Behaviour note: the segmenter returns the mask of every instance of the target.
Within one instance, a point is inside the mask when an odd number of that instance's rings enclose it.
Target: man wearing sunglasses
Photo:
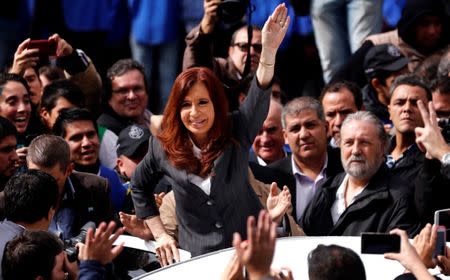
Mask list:
[[[216,22],[219,20],[218,11],[221,0],[204,0],[204,15],[199,25],[192,29],[186,37],[186,47],[183,60],[183,70],[195,66],[203,66],[211,68],[224,84],[227,93],[229,97],[230,109],[238,105],[237,98],[241,92],[245,92],[247,83],[251,80],[249,77],[253,76],[257,68],[262,47],[261,40],[261,30],[257,27],[252,26],[252,32],[251,45],[248,41],[247,26],[243,26],[233,33],[228,50],[228,58],[213,57],[213,33]],[[250,66],[249,73],[244,73],[245,66],[248,54],[250,57]]]

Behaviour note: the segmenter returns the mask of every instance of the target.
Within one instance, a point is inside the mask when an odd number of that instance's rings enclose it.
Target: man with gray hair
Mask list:
[[[49,226],[49,231],[61,236],[64,240],[72,237],[78,234],[80,230],[87,222],[91,221],[98,225],[103,221],[108,222],[114,219],[114,214],[110,197],[110,189],[107,180],[96,175],[87,173],[73,171],[73,166],[70,160],[70,148],[66,141],[61,137],[52,135],[40,135],[33,140],[29,146],[26,161],[29,169],[36,169],[47,173],[54,177],[58,186],[58,201],[55,208],[56,212]]]
[[[287,103],[282,112],[282,122],[285,141],[289,144],[292,154],[268,166],[274,170],[273,178],[277,178],[278,186],[288,186],[292,197],[292,203],[294,211],[293,215],[298,222],[308,204],[318,189],[319,183],[326,178],[333,176],[342,171],[342,167],[339,158],[339,151],[336,149],[327,148],[327,134],[328,126],[325,120],[322,106],[318,100],[310,97],[298,97]]]
[[[371,113],[359,111],[348,116],[343,123],[341,129],[341,159],[345,172],[327,180],[313,198],[300,221],[300,225],[307,235],[345,235],[358,236],[363,232],[388,232],[392,229],[399,228],[406,230],[410,235],[416,233],[418,227],[415,223],[416,215],[408,189],[405,184],[400,178],[392,176],[388,171],[384,163],[384,155],[388,142],[388,138],[381,121]]]

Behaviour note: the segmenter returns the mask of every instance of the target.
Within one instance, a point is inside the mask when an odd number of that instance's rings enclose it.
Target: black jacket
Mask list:
[[[415,210],[412,203],[412,198],[401,179],[391,174],[383,164],[367,186],[345,210],[334,226],[331,214],[331,208],[336,199],[336,193],[346,174],[342,173],[333,178],[327,179],[308,206],[300,221],[300,225],[306,234],[315,236],[330,235],[358,236],[363,232],[388,232],[392,229],[399,228],[406,230],[410,236],[414,235],[418,229]]]
[[[367,111],[371,112],[377,116],[384,124],[391,123],[389,113],[387,107],[378,100],[377,94],[373,88],[368,84],[362,89],[362,93],[363,103],[366,111]]]
[[[415,187],[415,202],[420,219],[423,225],[427,223],[433,223],[434,219],[434,211],[441,209],[450,208],[450,179],[448,178],[440,172],[441,168],[441,163],[437,160],[433,160],[425,159],[423,165],[414,181]]]

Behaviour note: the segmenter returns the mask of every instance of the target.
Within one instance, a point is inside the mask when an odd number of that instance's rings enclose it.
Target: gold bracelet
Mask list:
[[[268,68],[273,68],[275,64],[276,63],[270,64],[266,63],[261,60],[259,60],[259,63],[263,66],[267,67]]]

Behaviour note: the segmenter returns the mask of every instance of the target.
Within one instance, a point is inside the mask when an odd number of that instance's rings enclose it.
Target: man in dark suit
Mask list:
[[[287,185],[291,193],[293,207],[294,211],[293,215],[297,222],[302,215],[307,205],[318,189],[317,185],[325,179],[334,175],[342,171],[339,155],[339,150],[327,149],[327,124],[324,118],[323,109],[319,101],[310,97],[299,97],[287,103],[282,112],[282,120],[284,131],[284,138],[289,145],[292,152],[292,155],[285,158],[270,165],[273,171],[257,177],[257,179],[268,183],[272,180],[275,179],[279,186]]]
[[[28,168],[41,170],[53,176],[57,182],[59,194],[55,215],[50,224],[49,230],[66,239],[78,234],[80,230],[87,222],[92,221],[98,225],[103,221],[108,222],[114,219],[114,214],[110,197],[110,189],[107,180],[95,175],[81,172],[73,172],[73,166],[70,160],[70,150],[68,145],[65,140],[60,137],[51,135],[41,135],[34,139],[29,146],[27,157],[27,162]]]
[[[309,204],[300,220],[300,225],[307,235],[345,235],[358,236],[363,232],[388,232],[396,227],[406,230],[412,236],[418,231],[418,223],[414,206],[409,188],[403,179],[392,174],[384,164],[384,155],[388,142],[388,138],[381,121],[371,113],[359,111],[348,116],[341,127],[341,159],[345,172],[325,181]]]

